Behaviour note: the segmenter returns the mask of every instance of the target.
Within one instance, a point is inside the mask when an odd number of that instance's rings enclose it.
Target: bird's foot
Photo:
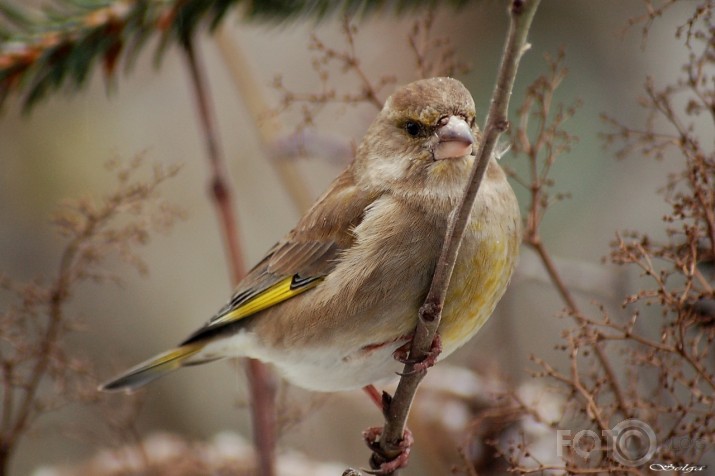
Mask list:
[[[424,371],[431,367],[435,364],[438,357],[442,351],[442,347],[440,335],[436,333],[430,349],[424,358],[418,360],[409,358],[409,354],[412,343],[411,340],[403,345],[393,352],[393,357],[400,362],[404,364],[412,364],[413,366],[411,373]]]
[[[406,428],[398,445],[400,452],[396,457],[390,459],[385,455],[380,446],[379,437],[382,435],[383,427],[370,427],[362,433],[367,445],[373,452],[370,461],[371,470],[364,471],[374,475],[389,475],[401,468],[407,466],[412,445],[414,441],[411,431]]]

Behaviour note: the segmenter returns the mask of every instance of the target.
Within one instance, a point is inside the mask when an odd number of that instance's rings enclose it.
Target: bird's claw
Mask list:
[[[437,359],[442,351],[442,347],[440,335],[436,333],[430,349],[424,358],[420,359],[409,359],[409,353],[412,341],[406,343],[393,352],[393,357],[400,362],[404,364],[411,364],[413,367],[410,372],[398,374],[402,376],[403,375],[410,374],[424,371],[435,365]]]
[[[384,455],[379,442],[379,438],[383,431],[383,427],[372,427],[362,432],[367,445],[373,452],[370,461],[371,470],[362,470],[366,473],[376,475],[388,475],[393,473],[398,469],[406,467],[409,459],[409,456],[414,439],[410,430],[406,428],[398,445],[400,452],[396,457],[389,459]]]

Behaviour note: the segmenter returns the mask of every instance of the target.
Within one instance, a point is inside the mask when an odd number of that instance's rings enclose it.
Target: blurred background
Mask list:
[[[82,285],[71,302],[71,311],[82,315],[87,328],[73,335],[72,347],[90,359],[104,378],[180,341],[224,304],[231,292],[229,272],[209,192],[207,160],[186,65],[176,48],[170,49],[157,69],[149,47],[131,71],[109,86],[98,73],[82,92],[56,95],[22,115],[19,101],[11,98],[0,121],[0,272],[20,281],[54,273],[64,241],[56,235],[48,220],[62,199],[90,194],[101,196],[113,182],[101,164],[114,157],[126,160],[143,153],[149,162],[181,165],[181,172],[162,187],[163,196],[185,209],[188,216],[166,235],[154,234],[140,253],[149,265],[149,275],[141,277],[118,262],[107,265],[122,276],[122,287]],[[565,128],[580,139],[554,168],[555,190],[573,195],[550,210],[542,229],[545,241],[587,308],[595,300],[617,309],[630,284],[627,276],[600,263],[616,230],[635,229],[658,234],[665,205],[655,197],[671,165],[634,159],[618,162],[598,137],[607,128],[598,117],[602,112],[634,126],[644,121],[637,104],[646,75],[664,82],[677,76],[686,53],[672,37],[687,13],[675,9],[655,23],[645,43],[639,26],[627,29],[628,19],[645,13],[641,2],[604,1],[542,2],[530,36],[532,47],[522,63],[511,107],[519,106],[524,87],[547,68],[542,55],[565,49],[568,74],[556,98],[568,106],[579,98],[584,104]],[[299,207],[281,185],[260,137],[259,127],[268,127],[275,139],[286,139],[304,119],[296,109],[281,113],[267,124],[257,125],[237,91],[215,37],[203,35],[198,45],[217,114],[221,145],[228,160],[246,263],[251,265],[299,219]],[[496,314],[479,334],[447,363],[463,364],[516,385],[528,379],[530,353],[558,362],[565,355],[554,351],[564,320],[557,317],[563,306],[533,255],[525,249],[518,271]],[[162,430],[202,441],[227,430],[251,436],[246,387],[241,367],[225,362],[180,371],[147,388],[137,424],[142,436]],[[329,47],[345,48],[340,17],[275,24],[249,24],[234,14],[220,30],[220,39],[240,49],[247,59],[244,74],[254,78],[270,107],[279,108],[282,94],[271,85],[278,74],[288,90],[313,93],[319,83],[308,46],[313,32]],[[361,440],[361,430],[381,423],[382,418],[363,394],[318,395],[293,389],[281,389],[292,422],[281,436],[280,448],[298,450],[318,460],[366,467],[368,452]],[[508,22],[502,1],[474,1],[459,11],[438,8],[432,34],[450,39],[458,57],[473,68],[459,77],[472,92],[483,123]],[[102,438],[103,414],[80,406],[71,406],[43,417],[18,449],[10,474],[41,474],[40,468],[76,465],[107,444]],[[346,153],[359,140],[377,111],[373,106],[327,108],[316,116],[316,130],[329,145],[291,159],[311,198],[316,198],[347,163]],[[407,36],[422,13],[397,16],[380,14],[357,20],[356,51],[368,76],[396,75],[398,85],[416,79],[415,60],[408,47]],[[435,474],[428,463],[430,443],[418,440],[408,474]],[[344,91],[360,88],[356,76],[333,70],[330,79]],[[520,171],[526,166],[507,154],[502,162]],[[525,205],[526,191],[514,186]],[[394,86],[382,90],[384,100]]]

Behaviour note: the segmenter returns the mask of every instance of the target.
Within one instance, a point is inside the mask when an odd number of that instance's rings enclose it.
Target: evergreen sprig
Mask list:
[[[39,11],[13,6],[6,2],[0,2],[0,108],[11,93],[23,95],[23,106],[26,111],[49,94],[65,86],[71,90],[78,90],[85,84],[95,65],[100,64],[105,77],[110,81],[115,75],[119,62],[123,60],[127,70],[132,66],[137,55],[153,35],[158,35],[160,40],[155,57],[158,63],[167,47],[173,44],[186,45],[202,27],[212,32],[224,19],[229,10],[241,4],[242,12],[247,21],[286,21],[303,17],[321,19],[332,13],[340,12],[350,15],[365,15],[377,10],[403,11],[410,8],[433,7],[441,2],[434,0],[56,0],[52,5]],[[469,0],[450,0],[444,3],[460,6]]]

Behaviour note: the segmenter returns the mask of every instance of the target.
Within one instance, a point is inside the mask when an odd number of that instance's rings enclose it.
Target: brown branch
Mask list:
[[[447,233],[427,297],[419,312],[418,321],[409,356],[410,362],[418,362],[426,357],[432,345],[441,319],[441,313],[462,237],[484,173],[500,136],[508,127],[507,115],[509,102],[520,58],[528,47],[526,41],[531,23],[540,0],[513,0],[509,6],[510,28],[484,129],[484,133],[465,194],[450,220]],[[403,437],[407,417],[417,388],[424,375],[424,371],[416,372],[413,364],[407,363],[392,401],[386,412],[386,420],[380,440],[381,455],[374,452],[371,461],[373,465],[381,461],[393,459],[400,454],[399,444]]]
[[[343,30],[349,49],[347,54],[343,55],[338,54],[338,58],[343,60],[346,68],[350,68],[354,70],[362,84],[362,91],[366,100],[375,106],[378,110],[382,110],[383,102],[378,96],[377,88],[370,80],[367,75],[361,67],[356,53],[355,38],[355,28],[350,21],[350,17],[346,15],[343,19]]]
[[[98,213],[89,216],[86,223],[65,249],[61,257],[57,276],[52,286],[48,289],[47,306],[47,314],[49,322],[40,339],[37,359],[27,380],[22,387],[24,394],[13,426],[7,433],[12,437],[19,435],[26,430],[32,418],[33,413],[37,408],[37,395],[41,383],[55,354],[55,347],[62,331],[67,325],[64,318],[63,307],[70,294],[70,287],[77,278],[75,269],[82,248],[98,231],[112,215],[114,211],[110,206]]]
[[[281,125],[275,117],[269,116],[270,110],[261,87],[251,73],[251,67],[240,46],[230,38],[226,30],[222,27],[215,36],[215,40],[224,63],[227,68],[236,89],[259,132],[262,146],[283,186],[300,212],[305,212],[312,205],[313,197],[301,176],[295,161],[289,160],[281,160],[267,151],[280,135]]]
[[[68,314],[66,307],[75,287],[84,281],[118,281],[118,277],[100,272],[101,263],[111,251],[116,252],[118,258],[135,267],[141,273],[143,264],[130,248],[146,242],[150,228],[167,229],[179,212],[161,204],[156,212],[143,216],[148,201],[159,183],[176,173],[177,169],[166,172],[155,167],[153,180],[147,183],[136,183],[130,179],[131,172],[140,164],[139,157],[126,169],[117,171],[119,187],[99,204],[87,197],[67,202],[62,211],[56,214],[53,221],[61,235],[69,239],[61,255],[55,276],[45,287],[39,278],[23,285],[0,277],[0,289],[15,295],[18,305],[0,313],[0,322],[3,348],[0,352],[0,365],[2,369],[2,413],[0,431],[0,475],[7,474],[9,460],[22,437],[27,434],[38,418],[69,403],[87,403],[95,401],[94,383],[91,378],[91,391],[85,385],[91,372],[89,362],[71,352],[63,337],[83,325],[81,320]],[[117,226],[112,223],[122,214],[133,215],[139,218]]]
[[[457,59],[456,50],[448,36],[439,37],[434,35],[436,12],[434,7],[427,10],[424,16],[415,21],[408,35],[408,45],[414,56],[416,72],[419,78],[427,78],[435,76],[448,76],[453,77],[468,73],[471,69],[470,65]]]
[[[586,321],[585,315],[580,310],[572,293],[561,276],[551,256],[541,240],[540,233],[540,226],[550,202],[546,189],[550,183],[548,176],[552,166],[558,154],[569,149],[570,136],[562,137],[563,145],[555,144],[559,127],[565,119],[573,115],[573,110],[564,112],[559,108],[551,124],[546,123],[550,115],[554,91],[565,75],[565,70],[558,68],[563,56],[563,51],[556,59],[546,58],[550,65],[551,76],[537,79],[530,88],[527,97],[519,111],[520,119],[519,127],[514,136],[515,149],[525,154],[529,158],[530,182],[522,180],[531,196],[525,227],[524,242],[536,252],[550,279],[567,308],[568,312],[579,325]],[[590,343],[607,377],[619,409],[625,416],[629,414],[625,399],[616,379],[616,375],[603,349],[597,340]],[[538,124],[535,142],[531,141],[527,135],[530,112],[535,103],[538,103],[538,115],[541,119]],[[544,150],[546,154],[540,171],[539,165],[539,156]]]
[[[579,323],[586,321],[570,291],[563,281],[550,255],[540,239],[538,232],[527,239],[527,243],[537,252],[552,281],[557,291],[566,305],[570,315]],[[617,405],[624,416],[630,415],[626,401],[611,364],[602,347],[595,341],[592,346],[598,360],[607,376],[610,387],[616,400]]]
[[[90,223],[65,249],[60,260],[59,270],[55,281],[49,291],[50,295],[47,303],[48,307],[47,313],[49,322],[40,340],[37,357],[26,383],[22,386],[23,397],[12,427],[6,429],[0,450],[3,462],[0,466],[0,472],[5,469],[10,450],[14,447],[16,439],[27,430],[37,406],[37,394],[51,362],[60,332],[65,324],[63,317],[63,305],[69,295],[72,278],[72,271],[78,251],[83,242],[93,234],[95,227]],[[5,389],[7,399],[12,403],[12,388],[8,385]],[[9,424],[11,415],[5,414]]]
[[[218,214],[223,233],[225,249],[229,257],[229,263],[233,283],[237,284],[245,273],[246,268],[243,259],[239,240],[230,184],[227,175],[225,160],[219,146],[219,142],[207,86],[193,45],[190,40],[182,44],[196,99],[200,122],[202,127],[211,169],[211,187],[213,202]],[[263,363],[249,359],[247,366],[252,405],[254,438],[259,459],[260,476],[272,476],[276,474],[275,461],[275,390],[270,373]]]
[[[715,393],[715,382],[698,360],[686,351],[684,343],[685,341],[685,332],[681,323],[678,328],[679,345],[676,345],[676,349],[678,353],[697,373],[712,389]]]
[[[213,199],[220,217],[226,250],[229,255],[229,264],[234,284],[238,282],[245,272],[245,264],[242,256],[235,218],[236,214],[233,205],[231,189],[227,174],[225,160],[221,151],[207,86],[202,74],[194,47],[191,42],[186,42],[183,47],[196,99],[199,117],[211,170],[211,190]]]
[[[594,394],[585,387],[581,380],[578,363],[578,356],[579,348],[571,337],[569,340],[570,354],[570,366],[571,376],[570,383],[579,393],[585,400],[587,408],[587,412],[598,425],[600,430],[604,431],[609,429],[607,418],[604,417],[598,404],[595,399]]]
[[[309,48],[312,52],[311,64],[317,76],[317,84],[311,92],[296,92],[285,86],[281,74],[274,78],[273,86],[281,98],[279,107],[273,113],[279,113],[300,106],[302,120],[295,131],[299,132],[308,127],[313,127],[320,112],[328,106],[348,106],[369,105],[378,111],[382,109],[383,102],[380,98],[381,92],[384,88],[396,82],[396,77],[392,75],[382,75],[375,81],[370,81],[370,76],[364,69],[356,51],[357,27],[345,16],[342,23],[342,30],[345,48],[337,48],[319,38],[315,33],[311,33]],[[357,92],[344,91],[332,85],[331,76],[335,68],[339,68],[341,75],[353,75],[359,83]],[[343,84],[342,80],[337,84]]]

